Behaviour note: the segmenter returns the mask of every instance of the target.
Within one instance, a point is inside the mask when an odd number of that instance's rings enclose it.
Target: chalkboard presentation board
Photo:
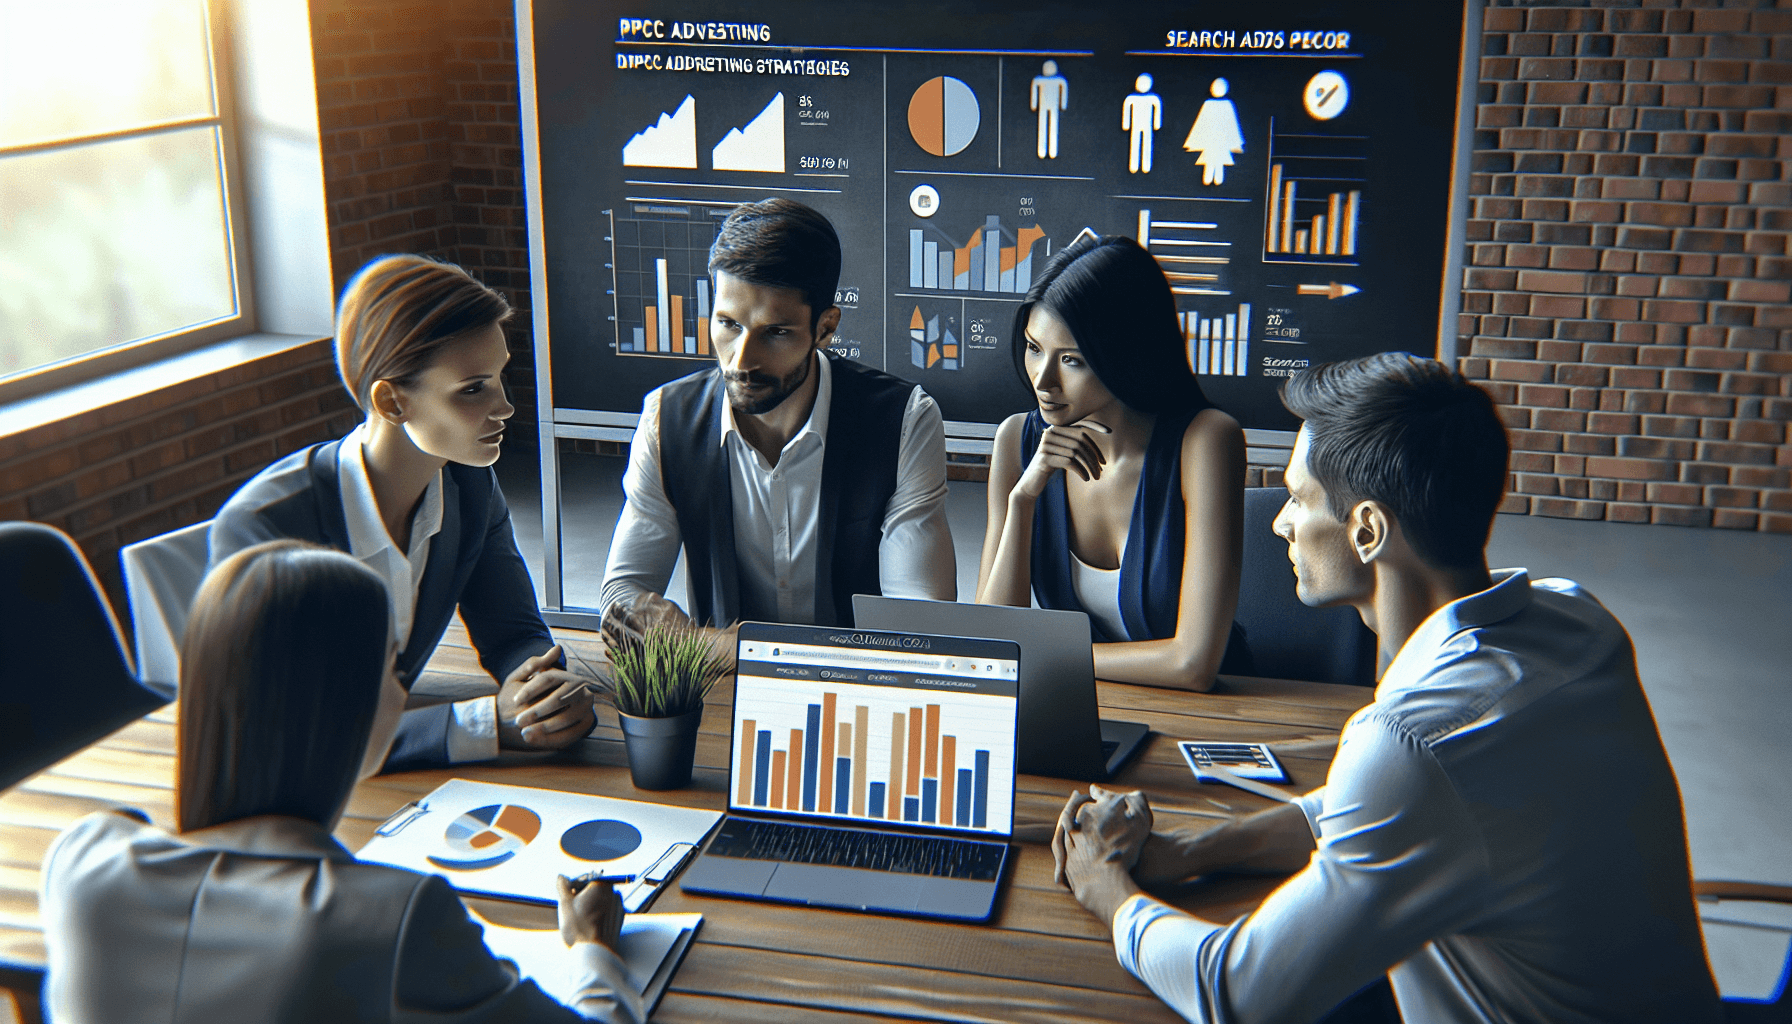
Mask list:
[[[836,351],[924,386],[953,423],[984,426],[1033,405],[1009,355],[1015,312],[1048,257],[1084,232],[1133,236],[1155,256],[1175,292],[1189,359],[1209,397],[1251,428],[1293,429],[1275,391],[1300,366],[1388,350],[1435,352],[1446,302],[1465,8],[1445,0],[1380,0],[1350,5],[1284,0],[1254,4],[977,2],[607,2],[534,0],[521,47],[535,102],[530,154],[540,279],[537,343],[550,349],[552,409],[634,413],[651,387],[711,364],[707,250],[731,206],[779,195],[810,204],[833,221],[845,249]]]

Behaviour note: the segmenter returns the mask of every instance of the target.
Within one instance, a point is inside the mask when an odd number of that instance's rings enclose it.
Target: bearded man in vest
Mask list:
[[[828,348],[842,317],[834,299],[841,266],[840,240],[825,216],[795,201],[775,198],[739,206],[727,217],[709,254],[714,300],[708,326],[718,364],[655,389],[645,397],[624,480],[625,502],[611,546],[601,595],[607,631],[637,631],[652,623],[687,621],[722,629],[744,620],[850,626],[853,593],[955,600],[957,571],[944,504],[947,493],[943,423],[937,405],[921,388],[839,356]],[[682,546],[690,582],[688,614],[662,596]]]

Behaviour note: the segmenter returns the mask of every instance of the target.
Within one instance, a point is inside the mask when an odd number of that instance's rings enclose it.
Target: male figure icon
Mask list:
[[[1059,72],[1055,60],[1045,60],[1041,74],[1031,80],[1030,108],[1038,112],[1037,156],[1041,159],[1056,158],[1058,154],[1058,135],[1059,113],[1068,107],[1068,82]]]
[[[1149,74],[1140,74],[1135,81],[1135,93],[1129,95],[1123,102],[1122,129],[1129,131],[1129,173],[1150,173],[1152,166],[1153,132],[1162,127],[1162,100],[1151,92],[1152,78]]]

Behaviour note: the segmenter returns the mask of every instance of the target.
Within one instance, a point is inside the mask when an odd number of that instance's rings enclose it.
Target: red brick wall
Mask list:
[[[1459,350],[1464,373],[1485,381],[1501,404],[1514,443],[1512,490],[1503,509],[1551,516],[1792,532],[1792,305],[1792,259],[1787,258],[1792,202],[1786,159],[1792,155],[1792,9],[1767,3],[1712,4],[1686,0],[1636,9],[1500,5],[1486,12]]]
[[[241,483],[279,456],[347,431],[359,418],[337,381],[326,343],[319,342],[173,387],[74,415],[29,431],[0,437],[0,520],[27,519],[53,524],[78,541],[123,619],[126,609],[117,552],[123,545],[210,518]]]
[[[385,0],[311,0],[334,280],[338,291],[366,261],[387,253],[419,252],[456,262],[505,295],[517,312],[505,329],[516,354],[508,374],[519,425],[534,422],[527,245],[522,198],[522,167],[513,9],[510,0],[452,0],[429,4],[403,4]],[[532,429],[516,429],[507,434],[511,443],[533,443]]]

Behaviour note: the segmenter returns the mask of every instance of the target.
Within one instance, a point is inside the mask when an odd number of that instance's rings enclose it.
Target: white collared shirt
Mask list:
[[[1631,645],[1623,627],[1590,595],[1567,579],[1530,580],[1524,570],[1500,570],[1490,588],[1443,606],[1420,625],[1387,669],[1372,702],[1348,720],[1325,786],[1299,799],[1318,845],[1307,866],[1272,893],[1256,912],[1221,928],[1139,894],[1118,907],[1111,925],[1120,962],[1189,1021],[1315,1020],[1358,987],[1387,972],[1405,1020],[1432,1022],[1709,1022],[1721,1019],[1693,906],[1687,848],[1678,790],[1637,677]]]
[[[364,422],[340,442],[338,453],[338,481],[350,543],[349,554],[387,582],[392,636],[399,638],[401,650],[407,645],[413,623],[417,596],[434,536],[441,531],[443,512],[443,480],[439,470],[426,488],[411,524],[409,550],[400,552],[384,525],[366,468],[363,447],[368,431]],[[496,758],[498,749],[495,696],[454,703],[447,738],[448,757],[455,762]]]
[[[731,404],[725,401],[720,441],[728,455],[742,617],[811,624],[817,620],[816,565],[822,476],[832,392],[830,360],[817,355],[817,390],[810,418],[781,451],[775,467],[739,433]],[[943,423],[936,402],[916,386],[904,411],[897,461],[897,483],[886,511],[879,548],[879,573],[883,595],[953,600],[956,595],[956,564],[945,510],[946,484]],[[602,606],[646,592],[664,593],[682,543],[676,515],[662,482],[659,435],[660,390],[647,395],[631,449],[624,485],[627,498],[611,544],[600,600]]]

